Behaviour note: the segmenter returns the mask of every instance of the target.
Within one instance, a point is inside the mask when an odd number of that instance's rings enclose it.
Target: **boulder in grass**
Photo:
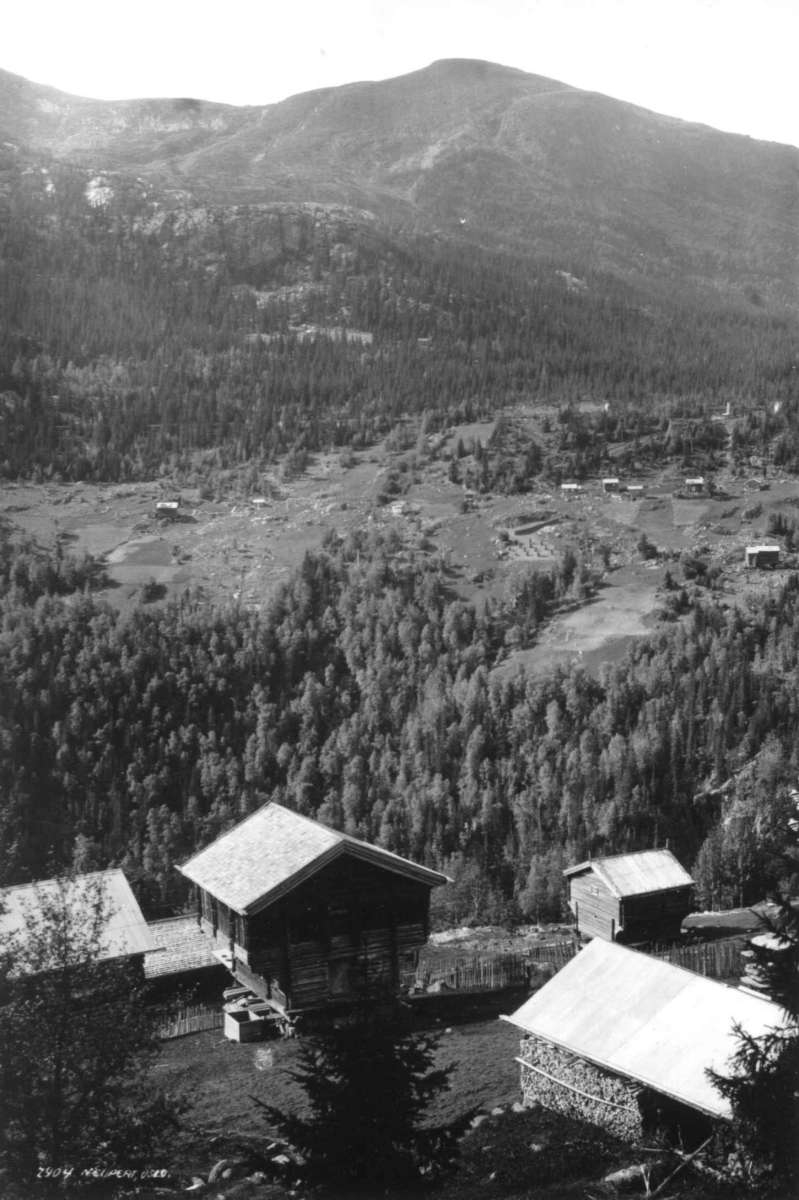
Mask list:
[[[628,1193],[646,1190],[647,1175],[644,1168],[640,1163],[616,1170],[603,1178],[603,1183],[610,1185],[619,1193]]]

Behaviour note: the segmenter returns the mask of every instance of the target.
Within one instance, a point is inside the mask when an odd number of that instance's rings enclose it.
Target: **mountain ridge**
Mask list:
[[[330,203],[369,210],[383,223],[534,257],[561,258],[565,266],[608,271],[630,280],[656,276],[670,286],[695,285],[763,297],[799,309],[799,150],[664,116],[612,98],[482,60],[443,59],[410,74],[301,92],[271,105],[239,107],[194,99],[102,101],[81,99],[0,71],[0,139],[91,170],[131,172],[166,190],[189,193],[202,202],[218,204]]]

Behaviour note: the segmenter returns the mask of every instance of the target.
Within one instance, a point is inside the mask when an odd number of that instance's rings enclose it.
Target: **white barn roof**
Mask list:
[[[0,941],[21,933],[35,920],[41,917],[41,903],[58,902],[62,885],[67,904],[79,905],[94,895],[93,889],[97,886],[101,888],[107,912],[107,921],[101,935],[98,958],[104,960],[146,953],[158,949],[122,869],[112,869],[78,876],[65,882],[55,879],[8,887],[0,891]]]
[[[259,911],[274,902],[342,854],[348,854],[381,868],[431,886],[448,883],[447,876],[328,827],[270,801],[178,868],[187,878],[234,910],[244,915]]]
[[[651,1087],[658,1092],[716,1117],[729,1118],[731,1108],[706,1075],[708,1069],[727,1074],[738,1043],[732,1027],[737,1024],[754,1037],[785,1024],[783,1012],[775,1003],[713,981],[663,961],[601,939],[594,939],[516,1012],[505,1020],[598,1066]]]
[[[661,849],[589,860],[566,869],[563,874],[568,877],[588,871],[595,873],[613,895],[619,898],[648,894],[653,892],[692,885],[693,879],[669,850]]]

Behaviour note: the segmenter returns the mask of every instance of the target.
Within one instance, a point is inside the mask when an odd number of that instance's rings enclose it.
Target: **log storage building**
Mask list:
[[[402,969],[412,968],[429,934],[429,902],[431,888],[449,882],[446,876],[316,822],[275,803],[269,802],[179,868],[196,887],[198,920],[220,959],[239,983],[283,1014],[344,1007],[365,990],[395,992]]]
[[[691,912],[694,881],[668,849],[661,849],[589,860],[566,869],[564,873],[568,887],[568,901],[579,935],[584,938],[596,937],[629,944],[677,939],[682,921]]]
[[[708,1134],[708,1123],[731,1118],[730,1105],[707,1076],[708,1069],[728,1075],[737,1045],[736,1024],[753,1037],[785,1025],[785,1015],[777,1004],[630,949],[596,938],[512,1015],[504,1018],[524,1031],[519,1055],[524,1105],[538,1104],[598,1125],[626,1140],[636,1140],[658,1128],[688,1142]]]

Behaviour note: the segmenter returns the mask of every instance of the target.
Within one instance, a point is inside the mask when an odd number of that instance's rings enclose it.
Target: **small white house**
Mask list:
[[[177,517],[180,506],[180,499],[171,499],[169,500],[162,500],[156,501],[155,508],[155,513],[157,517],[164,519],[168,519]]]
[[[779,565],[781,549],[779,545],[772,544],[748,545],[745,550],[745,564],[747,568],[773,568]]]
[[[604,493],[614,493],[620,491],[620,482],[618,477],[608,477],[601,480]]]

